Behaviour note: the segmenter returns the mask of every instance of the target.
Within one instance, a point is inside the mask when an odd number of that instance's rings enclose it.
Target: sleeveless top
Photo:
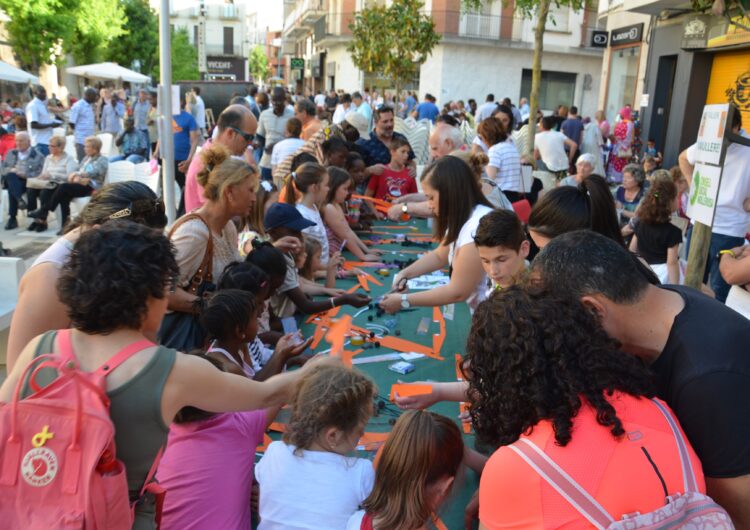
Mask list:
[[[161,412],[161,402],[165,383],[175,362],[176,351],[160,345],[152,358],[131,380],[106,393],[110,399],[110,416],[115,427],[115,442],[117,450],[117,457],[125,466],[131,502],[137,498],[159,450],[166,444],[169,426],[164,424]],[[136,506],[136,518],[133,528],[140,530],[155,528],[154,517],[154,505],[149,498]],[[42,336],[34,357],[53,351],[57,331],[49,331]],[[50,368],[41,369],[37,380],[42,387],[51,383],[56,377],[56,371]],[[21,397],[25,398],[32,393],[26,380],[22,389]]]
[[[60,269],[68,259],[73,248],[73,243],[62,237],[58,239],[41,254],[37,257],[32,266],[32,267],[44,263],[52,263]]]

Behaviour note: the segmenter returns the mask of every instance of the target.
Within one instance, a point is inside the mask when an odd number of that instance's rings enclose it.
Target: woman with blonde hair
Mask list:
[[[160,339],[162,344],[188,351],[203,344],[203,332],[197,320],[204,292],[211,289],[229,263],[240,260],[237,229],[232,221],[233,217],[248,217],[256,201],[256,188],[258,184],[258,171],[243,161],[231,157],[229,151],[221,145],[213,145],[200,153],[204,162],[204,168],[197,176],[198,182],[203,189],[206,202],[199,208],[178,219],[168,234],[175,248],[177,261],[180,270],[175,292],[170,295],[168,308],[171,312],[166,315],[160,331]]]

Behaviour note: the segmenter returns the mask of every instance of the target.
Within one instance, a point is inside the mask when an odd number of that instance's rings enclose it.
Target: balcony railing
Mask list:
[[[284,25],[284,34],[291,31],[302,26],[310,26],[316,22],[320,17],[324,15],[327,8],[326,0],[300,0],[297,4],[294,10],[285,18]]]
[[[223,55],[244,56],[241,44],[235,44],[227,49],[223,44],[206,44],[206,55],[212,56]]]
[[[481,38],[500,39],[501,17],[488,15],[472,14],[465,14],[460,17],[458,33],[461,36],[475,38]]]

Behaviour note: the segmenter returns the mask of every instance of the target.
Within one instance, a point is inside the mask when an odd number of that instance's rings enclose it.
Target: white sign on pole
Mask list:
[[[695,164],[693,174],[687,212],[688,217],[705,225],[711,227],[713,222],[722,170],[723,167],[704,164],[699,162]]]
[[[180,107],[181,103],[180,94],[180,89],[179,85],[172,85],[171,89],[172,93],[171,101],[172,111],[172,115],[179,115],[181,111]]]
[[[645,108],[649,106],[649,94],[642,94],[640,102],[640,106],[641,108]]]
[[[724,135],[727,118],[729,111],[729,104],[704,105],[702,117],[697,140],[697,145],[696,160],[707,164],[720,165],[724,140]]]

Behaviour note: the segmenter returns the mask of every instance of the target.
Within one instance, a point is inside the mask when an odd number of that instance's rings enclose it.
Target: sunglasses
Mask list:
[[[242,137],[246,142],[250,143],[254,138],[254,134],[250,134],[243,131],[235,127],[230,127],[231,131],[232,130]]]

